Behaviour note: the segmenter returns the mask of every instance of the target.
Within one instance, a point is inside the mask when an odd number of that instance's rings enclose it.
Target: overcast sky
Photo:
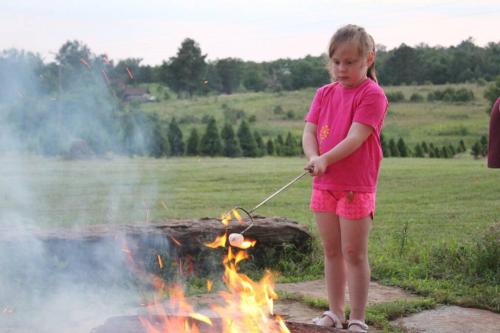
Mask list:
[[[422,43],[445,46],[456,45],[471,36],[477,45],[484,46],[489,42],[500,42],[500,0],[437,0],[402,1],[392,0],[340,0],[336,1],[316,0],[299,1],[291,0],[207,0],[203,1],[183,0],[84,0],[0,0],[0,49],[17,48],[39,53],[47,61],[53,61],[53,55],[65,41],[75,39],[85,43],[96,54],[107,54],[110,59],[118,60],[129,57],[142,58],[144,64],[156,65],[175,55],[183,39],[190,37],[199,43],[203,53],[208,55],[208,59],[235,57],[246,60],[263,61],[281,58],[299,58],[308,54],[319,55],[325,51],[331,34],[342,25],[352,23],[364,26],[374,37],[377,44],[384,44],[389,50],[403,43],[412,46]]]

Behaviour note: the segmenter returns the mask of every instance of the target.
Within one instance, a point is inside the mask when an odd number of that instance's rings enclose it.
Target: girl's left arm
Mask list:
[[[330,150],[317,158],[312,163],[313,171],[312,175],[316,176],[324,173],[329,165],[338,162],[351,154],[360,147],[363,143],[372,133],[374,129],[370,126],[362,124],[357,122],[353,122],[346,137],[334,147]]]

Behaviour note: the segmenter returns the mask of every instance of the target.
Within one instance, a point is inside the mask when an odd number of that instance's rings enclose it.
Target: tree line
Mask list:
[[[281,59],[265,62],[244,61],[240,59],[231,57],[207,61],[207,56],[196,41],[187,37],[179,47],[177,53],[155,66],[141,64],[142,58],[127,58],[116,63],[104,54],[98,55],[93,54],[88,46],[78,41],[68,41],[60,47],[54,61],[46,64],[39,55],[15,49],[1,51],[0,57],[0,86],[12,79],[12,67],[17,67],[18,76],[30,76],[29,72],[33,72],[29,83],[24,79],[24,86],[18,82],[4,91],[0,91],[0,99],[12,92],[24,94],[36,86],[38,92],[53,93],[63,88],[83,70],[94,70],[102,75],[104,80],[128,84],[149,83],[155,82],[164,84],[180,96],[206,95],[210,93],[229,94],[240,91],[269,91],[294,90],[309,87],[317,87],[330,82],[325,55],[314,56],[310,55],[299,59]],[[455,46],[445,47],[433,47],[423,44],[413,47],[403,44],[396,48],[388,50],[382,45],[377,45],[377,69],[381,84],[391,85],[460,83],[481,80],[491,81],[500,75],[500,42],[490,42],[484,47],[477,46],[470,37]]]

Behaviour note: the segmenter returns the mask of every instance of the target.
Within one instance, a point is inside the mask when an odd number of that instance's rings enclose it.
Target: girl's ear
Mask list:
[[[375,58],[375,53],[373,51],[369,51],[367,57],[367,62],[369,68],[374,62]]]

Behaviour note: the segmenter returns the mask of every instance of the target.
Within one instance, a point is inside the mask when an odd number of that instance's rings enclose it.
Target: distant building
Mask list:
[[[157,101],[156,97],[150,94],[148,89],[139,87],[133,87],[127,86],[123,88],[122,99],[127,102],[131,102],[135,101],[143,103],[150,102],[155,102]]]

